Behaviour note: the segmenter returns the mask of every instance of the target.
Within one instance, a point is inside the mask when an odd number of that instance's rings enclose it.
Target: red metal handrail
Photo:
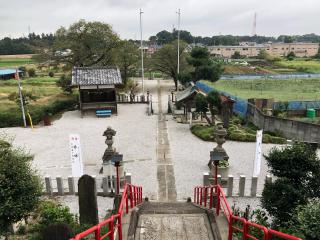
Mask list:
[[[206,207],[209,198],[209,209],[213,208],[213,200],[214,194],[216,197],[216,213],[218,217],[220,213],[220,209],[222,209],[225,216],[228,222],[229,226],[228,240],[232,240],[233,234],[235,232],[241,233],[243,240],[249,239],[256,240],[260,240],[254,236],[250,232],[250,227],[256,229],[260,230],[263,235],[262,240],[271,240],[273,236],[278,237],[285,240],[303,240],[301,239],[284,233],[269,229],[264,226],[248,221],[244,218],[238,216],[234,216],[224,193],[221,186],[217,185],[213,186],[198,186],[194,188],[194,203],[202,206]],[[242,227],[235,225],[236,222],[240,222]]]
[[[118,232],[118,240],[122,240],[122,219],[125,207],[125,212],[128,213],[129,209],[129,199],[130,201],[130,208],[132,208],[141,203],[142,203],[142,187],[133,185],[126,183],[126,184],[122,193],[122,196],[117,214],[113,215],[107,219],[92,227],[76,235],[72,240],[80,240],[85,237],[89,235],[94,234],[95,236],[94,240],[102,240],[109,236],[109,240],[115,240],[115,233]],[[101,228],[108,225],[108,232],[101,236]]]

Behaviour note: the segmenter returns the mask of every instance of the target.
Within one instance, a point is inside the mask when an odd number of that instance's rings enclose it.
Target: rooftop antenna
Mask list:
[[[256,30],[257,20],[257,12],[255,12],[254,15],[253,27],[252,32],[252,36],[257,36]]]

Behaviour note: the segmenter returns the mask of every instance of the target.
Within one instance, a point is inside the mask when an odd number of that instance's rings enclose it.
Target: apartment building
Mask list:
[[[221,56],[226,58],[230,58],[237,50],[241,55],[249,57],[254,57],[258,56],[258,55],[261,50],[265,50],[270,54],[274,56],[286,56],[289,52],[294,52],[297,57],[310,57],[314,56],[318,53],[319,47],[319,43],[305,43],[301,42],[291,43],[272,43],[258,44],[250,42],[244,42],[236,46],[207,46],[210,53],[217,56]]]

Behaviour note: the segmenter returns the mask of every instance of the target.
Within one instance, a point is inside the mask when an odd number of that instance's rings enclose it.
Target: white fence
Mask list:
[[[265,181],[266,182],[272,182],[272,180],[271,176],[267,175],[263,183],[259,182],[259,181],[258,177],[254,176],[250,178],[248,178],[244,175],[240,175],[237,179],[232,175],[228,175],[228,177],[226,178],[222,178],[221,175],[218,175],[218,184],[220,184],[224,190],[225,193],[227,197],[260,197],[262,193]],[[214,184],[214,180],[210,175],[209,173],[204,173],[203,176],[203,185],[206,186],[211,185],[209,184]]]
[[[50,176],[45,176],[44,181],[45,190],[44,194],[51,196],[75,195],[78,193],[78,183],[77,185],[79,179],[71,176],[64,178],[60,176],[53,178]],[[100,196],[107,196],[111,194],[116,192],[116,176],[98,177],[92,176],[96,182],[96,194]],[[120,187],[123,187],[125,182],[131,183],[131,173],[126,173],[124,177],[120,178]]]

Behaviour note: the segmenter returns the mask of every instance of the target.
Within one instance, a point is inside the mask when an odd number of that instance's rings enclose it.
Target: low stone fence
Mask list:
[[[265,180],[263,184],[258,184],[259,178],[254,176],[250,178],[248,178],[244,175],[240,175],[237,179],[232,175],[228,175],[228,177],[226,178],[222,178],[221,175],[218,175],[218,184],[220,184],[225,191],[226,196],[229,197],[261,197],[265,181],[266,182],[272,182],[272,180],[271,176],[267,175]],[[209,184],[214,184],[214,180],[210,175],[208,171],[207,173],[203,173],[203,185],[206,186],[211,185]]]
[[[53,178],[50,176],[45,176],[44,181],[45,190],[43,193],[46,195],[53,196],[76,195],[78,194],[78,185],[77,183],[79,178],[77,178],[70,176],[66,178],[59,176]],[[108,196],[116,192],[116,176],[98,177],[92,176],[96,182],[96,194],[99,196]],[[122,188],[125,182],[131,183],[131,173],[126,173],[124,177],[120,178],[120,187]]]
[[[247,113],[248,120],[252,122],[256,126],[261,129],[265,131],[275,132],[279,132],[283,134],[286,138],[291,139],[307,142],[315,142],[320,143],[320,125],[309,123],[288,119],[280,118],[274,116],[270,116],[266,115],[260,110],[254,106],[248,104],[248,115]]]

